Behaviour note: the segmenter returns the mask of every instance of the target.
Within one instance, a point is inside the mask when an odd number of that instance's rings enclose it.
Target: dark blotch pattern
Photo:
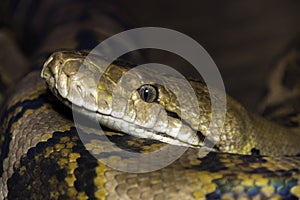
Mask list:
[[[14,173],[8,181],[9,194],[8,195],[9,199],[74,199],[79,192],[83,192],[87,195],[89,199],[95,199],[94,193],[96,189],[94,185],[93,181],[96,176],[96,174],[94,170],[97,165],[97,160],[87,152],[78,137],[74,127],[70,131],[62,132],[55,132],[52,138],[45,142],[41,142],[35,147],[30,149],[26,155],[21,160],[20,166],[16,168]],[[67,193],[68,189],[70,188],[66,180],[66,177],[70,176],[68,169],[71,167],[66,163],[62,162],[62,159],[68,159],[68,156],[72,153],[77,153],[81,156],[76,160],[78,167],[74,170],[75,180],[74,185],[77,193],[73,196]],[[56,150],[56,145],[63,146],[60,150]],[[72,144],[72,148],[68,147],[67,143]],[[50,154],[49,153],[49,149],[55,149]],[[68,138],[68,142],[64,142],[65,138]]]

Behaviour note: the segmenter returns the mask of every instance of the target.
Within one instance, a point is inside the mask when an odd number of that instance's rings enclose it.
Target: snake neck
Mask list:
[[[221,136],[220,146],[220,150],[222,151],[241,154],[264,155],[271,156],[289,156],[298,155],[300,152],[300,148],[299,144],[300,138],[299,130],[296,128],[290,128],[278,125],[259,116],[253,113],[249,112],[240,104],[236,101],[230,97],[228,97],[227,104],[227,112],[224,126],[224,130]]]

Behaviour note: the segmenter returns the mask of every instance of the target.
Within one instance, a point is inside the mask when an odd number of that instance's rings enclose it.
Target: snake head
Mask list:
[[[83,51],[71,51],[73,52],[65,51],[59,51],[61,52],[56,52],[51,55],[44,64],[43,69],[41,73],[41,77],[45,79],[48,85],[50,90],[60,99],[64,101],[69,101],[68,103],[76,102],[76,105],[80,106],[93,111],[96,111],[98,107],[96,104],[97,100],[97,84],[94,80],[97,78],[92,75],[95,75],[95,72],[90,70],[96,68],[85,68],[88,66],[84,64],[85,57],[87,56],[87,52]]]
[[[198,147],[202,147],[205,135],[201,132],[206,130],[206,126],[209,122],[209,111],[206,107],[210,105],[209,102],[200,104],[189,82],[184,82],[181,76],[172,75],[173,72],[167,72],[163,73],[154,67],[134,68],[126,63],[118,62],[108,63],[97,55],[88,55],[84,52],[71,52],[63,51],[54,53],[44,64],[41,76],[45,79],[51,91],[66,105],[76,109],[79,108],[82,113],[97,119],[100,124],[108,127],[114,130],[120,131],[137,137],[153,139],[176,145]],[[200,93],[205,102],[208,98],[203,98],[206,94]],[[206,110],[200,112],[199,108]]]

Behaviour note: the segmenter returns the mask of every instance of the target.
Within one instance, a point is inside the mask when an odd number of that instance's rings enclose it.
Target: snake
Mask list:
[[[195,93],[197,104],[193,106],[188,102],[182,106],[176,96],[187,95],[187,90],[181,87],[182,78],[165,76],[168,81],[180,89],[174,91],[162,84],[151,81],[134,82],[140,73],[148,76],[154,73],[151,69],[131,74],[119,86],[117,82],[136,66],[124,60],[113,61],[104,71],[105,57],[100,57],[100,62],[96,63],[89,59],[89,51],[93,45],[84,43],[81,35],[93,36],[96,43],[121,30],[120,26],[121,22],[111,16],[105,9],[99,8],[99,2],[93,1],[86,3],[77,2],[71,6],[62,6],[54,1],[46,1],[43,5],[35,4],[58,13],[69,11],[70,15],[61,18],[59,24],[54,18],[46,26],[46,32],[50,32],[32,57],[34,61],[28,73],[20,80],[4,103],[1,119],[0,152],[0,199],[227,199],[298,199],[300,195],[300,154],[297,104],[297,78],[292,78],[286,81],[292,94],[279,97],[272,89],[265,99],[267,111],[277,119],[273,122],[249,112],[239,103],[227,94],[227,109],[223,126],[218,137],[210,137],[208,126],[211,120],[211,103],[207,86],[200,81],[188,80],[189,84]],[[168,144],[174,147],[184,146],[186,150],[178,159],[166,166],[157,170],[140,173],[122,171],[109,166],[97,159],[97,155],[105,159],[125,163],[131,159],[110,148],[114,144],[123,150],[146,154],[162,149]],[[300,67],[297,62],[300,56],[298,50],[293,49],[282,56],[269,84],[273,86],[276,79],[282,68]],[[89,122],[94,121],[101,124],[104,136],[84,124],[78,127],[75,123],[72,109]],[[199,150],[205,146],[204,138],[215,144],[207,155],[203,157],[199,155]],[[100,79],[90,78],[99,72],[103,74]],[[289,120],[285,121],[280,118],[289,116]],[[194,118],[185,117],[184,112],[190,115]],[[95,24],[100,23],[100,28]]]

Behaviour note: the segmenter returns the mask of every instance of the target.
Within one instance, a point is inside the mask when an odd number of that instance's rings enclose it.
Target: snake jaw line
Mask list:
[[[99,121],[101,125],[107,126],[109,128],[114,129],[133,136],[141,138],[152,139],[160,141],[169,144],[188,147],[199,148],[203,146],[203,142],[199,142],[199,137],[192,131],[191,133],[191,128],[182,123],[181,128],[174,130],[169,127],[168,131],[165,133],[159,131],[166,131],[166,127],[159,126],[159,121],[151,126],[147,128],[143,126],[135,124],[131,118],[129,117],[131,120],[126,119],[126,115],[118,113],[112,113],[108,114],[102,113],[98,111],[94,111],[82,106],[75,101],[72,102],[70,99],[62,99],[57,90],[53,93],[60,99],[69,107],[73,109],[77,112],[83,114],[93,120]],[[185,134],[180,134],[182,130],[186,130]],[[167,121],[172,121],[172,118]],[[159,116],[163,116],[161,113]]]

